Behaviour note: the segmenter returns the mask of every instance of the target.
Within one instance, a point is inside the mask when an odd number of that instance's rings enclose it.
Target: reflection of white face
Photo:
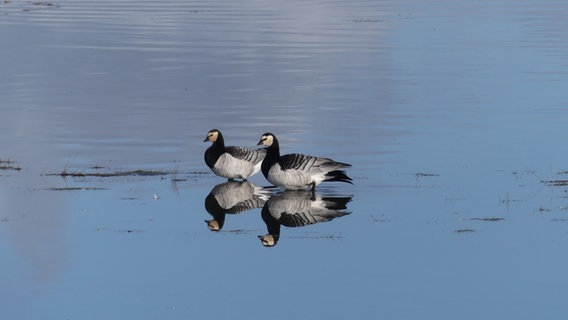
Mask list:
[[[220,226],[218,222],[219,221],[213,220],[208,221],[206,220],[208,226],[209,230],[214,231],[218,231],[220,230]]]
[[[218,136],[218,131],[209,131],[207,136],[207,140],[213,142],[215,142],[217,140]]]
[[[264,135],[261,137],[262,145],[267,146],[271,146],[273,143],[273,136],[271,135]]]
[[[266,247],[271,247],[275,245],[276,244],[273,235],[267,234],[263,236],[260,236],[261,242],[262,240],[262,245]]]

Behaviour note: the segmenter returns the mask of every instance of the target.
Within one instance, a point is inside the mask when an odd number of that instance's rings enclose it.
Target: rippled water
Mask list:
[[[0,162],[0,253],[3,268],[0,277],[0,316],[9,319],[77,319],[126,318],[149,319],[250,318],[404,319],[557,318],[565,314],[568,282],[564,269],[568,261],[563,253],[568,234],[566,123],[568,119],[568,5],[563,1],[237,1],[167,1],[4,1],[0,3]],[[273,197],[249,196],[251,188],[269,185],[260,174],[253,177],[250,184],[231,185],[211,174],[203,162],[204,136],[212,127],[223,130],[227,144],[253,147],[264,131],[277,133],[283,153],[301,152],[349,162],[354,185],[334,183],[319,186],[316,195],[272,192]],[[311,207],[326,198],[328,208],[313,217],[278,219],[277,211],[288,206]],[[265,248],[259,238],[279,232],[275,247]],[[140,170],[163,172],[153,176],[113,175]]]

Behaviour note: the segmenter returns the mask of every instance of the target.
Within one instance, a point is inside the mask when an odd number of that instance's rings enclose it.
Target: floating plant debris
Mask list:
[[[119,170],[113,171],[101,166],[90,166],[88,171],[69,171],[66,167],[63,171],[54,173],[45,173],[41,175],[44,176],[76,177],[99,177],[103,178],[112,177],[139,176],[164,176],[171,175],[175,181],[186,181],[187,179],[178,177],[180,174],[199,175],[208,174],[208,172],[195,171],[189,172],[180,172],[177,170],[147,170],[143,169],[127,170]],[[106,171],[102,171],[103,169],[107,169]]]
[[[475,232],[475,230],[467,228],[463,228],[465,229],[458,229],[453,232],[457,233],[471,233]]]
[[[414,174],[417,177],[435,177],[439,176],[439,174],[433,173],[426,173],[418,172]]]
[[[161,176],[173,174],[175,172],[164,171],[142,170],[137,170],[124,171],[104,172],[69,172],[65,170],[59,173],[49,173],[43,175],[50,176],[73,177],[111,177],[134,176]]]
[[[488,217],[486,218],[472,218],[468,220],[473,221],[480,221],[495,222],[504,220],[504,218],[496,217]]]
[[[107,190],[106,188],[90,187],[52,187],[54,188],[50,188],[47,190],[56,191],[78,191],[97,190]]]
[[[0,170],[9,170],[18,171],[22,170],[21,167],[16,166],[15,163],[16,163],[15,161],[7,160],[0,159]]]
[[[546,180],[542,182],[546,184],[549,186],[568,186],[568,180]]]

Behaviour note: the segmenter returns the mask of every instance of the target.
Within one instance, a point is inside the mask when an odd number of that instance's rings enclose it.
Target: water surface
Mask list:
[[[556,318],[567,313],[568,280],[565,275],[568,208],[566,132],[568,96],[567,27],[568,5],[561,1],[503,1],[475,3],[467,1],[179,1],[7,1],[0,3],[0,114],[0,166],[13,167],[0,170],[0,253],[4,267],[0,279],[0,315],[12,319],[90,319],[113,318],[161,319],[230,318],[361,319]],[[299,152],[329,157],[354,165],[348,172],[356,184],[322,184],[317,191],[319,197],[349,198],[344,216],[302,227],[281,227],[277,245],[266,249],[257,237],[267,234],[265,202],[242,212],[225,214],[221,231],[211,231],[205,221],[213,219],[205,204],[210,192],[225,180],[211,175],[203,161],[205,133],[214,127],[223,130],[227,143],[253,147],[263,132],[277,133],[283,153]],[[168,172],[161,176],[61,177],[49,174],[65,172],[89,173],[155,169]],[[269,185],[260,174],[250,180],[256,187]]]

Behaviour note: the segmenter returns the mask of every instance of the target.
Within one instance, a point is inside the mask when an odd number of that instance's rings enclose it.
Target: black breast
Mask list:
[[[208,167],[213,168],[213,167],[219,158],[223,153],[223,148],[213,144],[206,151],[204,155],[204,160]]]

